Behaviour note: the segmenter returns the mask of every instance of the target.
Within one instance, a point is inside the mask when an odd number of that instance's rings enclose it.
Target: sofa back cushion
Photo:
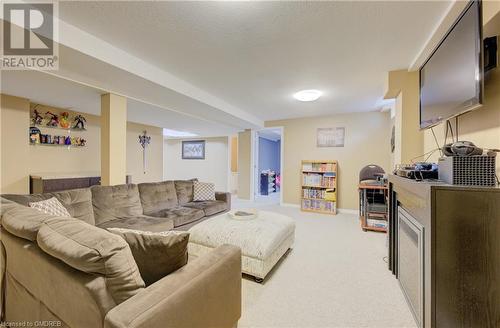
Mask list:
[[[24,206],[14,202],[2,198],[1,205],[1,224],[4,229],[16,236],[27,240],[34,241],[43,222],[54,217],[53,215],[46,214],[36,209]],[[66,217],[65,219],[70,219]]]
[[[165,209],[176,207],[178,203],[177,195],[175,186],[174,181],[162,181],[164,182],[152,183],[142,183],[138,185],[140,196],[141,203],[143,208],[144,214],[149,215]]]
[[[29,203],[41,201],[49,199],[53,197],[57,198],[68,211],[71,216],[93,225],[95,225],[94,214],[92,203],[92,195],[89,188],[85,188],[81,189],[75,189],[49,193],[24,195],[7,194],[2,196],[3,197],[25,206],[29,206]]]
[[[94,206],[95,221],[96,225],[109,221],[122,218],[140,216],[143,214],[143,210],[139,194],[138,186],[134,184],[123,184],[125,185],[107,186],[91,186],[93,208]]]
[[[145,286],[131,252],[130,248],[124,239],[105,230],[88,224],[79,220],[68,218],[54,218],[44,221],[37,235],[37,243],[44,252],[64,262],[75,269],[88,273],[104,275],[107,288],[115,302],[119,304],[142,290]]]
[[[193,185],[194,181],[199,181],[196,179],[193,179],[189,180],[178,180],[174,181],[177,195],[178,203],[181,205],[188,203],[193,201]]]
[[[22,239],[4,231],[0,245],[4,247],[6,256],[3,269],[7,268],[8,274],[4,275],[5,282],[3,286],[4,302],[8,313],[4,313],[11,321],[12,317],[24,320],[47,320],[48,312],[42,311],[45,305],[56,316],[58,321],[62,321],[64,327],[102,327],[106,313],[116,306],[111,294],[106,287],[106,280],[104,276],[85,273],[71,267],[40,249],[36,243]]]

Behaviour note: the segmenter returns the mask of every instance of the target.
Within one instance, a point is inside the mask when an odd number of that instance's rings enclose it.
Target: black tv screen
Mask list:
[[[431,127],[443,121],[479,107],[482,101],[482,34],[481,3],[473,0],[467,7],[439,45],[420,69],[420,128],[423,129]]]

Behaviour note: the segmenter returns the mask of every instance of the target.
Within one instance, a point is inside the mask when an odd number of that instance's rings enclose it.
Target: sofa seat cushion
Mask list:
[[[178,205],[177,195],[175,186],[174,181],[162,181],[164,182],[152,183],[142,183],[138,185],[139,192],[144,214],[148,215],[151,213],[157,212],[164,209],[175,207]]]
[[[95,186],[91,187],[92,197],[92,201],[94,209],[96,226],[107,221],[121,218],[139,216],[143,215],[143,210],[139,194],[138,186],[134,184],[123,184],[125,185],[107,186]]]
[[[180,206],[176,207],[159,211],[150,215],[158,217],[164,217],[172,219],[174,223],[174,227],[176,227],[196,221],[204,217],[205,216],[204,211],[199,209]]]
[[[46,200],[54,197],[58,199],[67,210],[71,217],[79,219],[90,224],[95,225],[94,213],[93,209],[91,192],[89,188],[85,188],[81,189],[75,189],[49,193],[24,195],[20,195],[10,194],[1,196],[24,206],[29,206],[29,202],[36,202]]]
[[[206,216],[210,216],[224,211],[229,210],[228,205],[226,202],[217,200],[211,200],[207,201],[197,201],[188,203],[183,206],[193,208],[199,209],[204,211],[205,215]]]
[[[154,217],[143,215],[139,216],[129,217],[124,218],[105,221],[105,222],[98,225],[97,226],[104,229],[111,228],[119,228],[139,230],[146,231],[158,232],[170,230],[174,228],[174,222],[172,218],[160,217]]]
[[[88,224],[79,220],[70,218],[55,218],[44,221],[37,235],[37,243],[43,251],[76,269],[87,273],[104,275],[107,288],[110,292],[114,301],[119,304],[136,294],[146,286],[141,276],[129,246],[124,239],[103,229]]]
[[[156,232],[143,231],[130,229],[112,228],[107,228],[110,232],[116,234],[124,239],[129,245],[142,277],[148,286],[177,270],[184,266],[188,260],[188,256],[187,247],[189,239],[189,233],[172,231]]]

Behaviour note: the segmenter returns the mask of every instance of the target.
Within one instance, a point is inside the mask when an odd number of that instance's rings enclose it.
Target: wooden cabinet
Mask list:
[[[402,208],[421,224],[424,232],[423,237],[423,314],[422,327],[500,327],[500,188],[454,186],[441,183],[419,182],[390,175],[389,256],[389,269],[399,278],[398,265],[402,255],[398,248],[398,208]]]
[[[49,175],[30,175],[30,193],[32,194],[52,192],[67,190],[72,189],[86,188],[90,187],[94,185],[99,185],[101,181],[100,176],[95,176],[91,175],[87,176],[83,175],[61,175],[57,176]],[[132,183],[131,175],[126,175],[126,184]]]

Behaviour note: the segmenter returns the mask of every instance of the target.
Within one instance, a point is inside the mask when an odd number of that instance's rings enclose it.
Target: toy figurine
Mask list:
[[[61,115],[61,119],[60,117],[59,123],[60,127],[66,129],[70,127],[69,117],[69,113],[67,112],[62,112]]]
[[[53,112],[48,111],[47,110],[46,115],[50,116],[49,121],[47,124],[47,126],[52,127],[58,127],[59,123],[59,120],[58,115],[51,113]]]
[[[86,146],[86,140],[82,138],[80,138],[80,144],[79,145],[83,147]]]
[[[29,132],[30,137],[30,141],[32,144],[36,144],[40,143],[40,135],[41,133],[39,129],[35,127],[30,127]]]
[[[64,144],[69,146],[70,144],[71,146],[71,136],[70,138],[69,136],[65,138],[65,140]]]
[[[80,129],[85,130],[86,118],[79,114],[77,115],[76,115],[73,121],[74,123],[73,128],[76,129]]]
[[[42,123],[43,118],[40,114],[35,108],[32,115],[32,125],[41,125]]]

